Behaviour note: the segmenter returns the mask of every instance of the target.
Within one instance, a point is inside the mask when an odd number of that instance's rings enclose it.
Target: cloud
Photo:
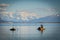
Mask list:
[[[0,4],[1,8],[2,6],[5,7],[10,5],[8,4]]]
[[[3,18],[6,18],[7,17],[11,19],[15,17],[13,17],[14,12],[0,12],[1,13]]]
[[[22,21],[23,20],[29,20],[30,19],[31,20],[37,18],[41,18],[40,17],[39,15],[35,13],[31,13],[26,11],[22,11],[22,12],[17,13],[21,16]],[[35,17],[36,18],[34,18],[34,17]]]
[[[7,9],[5,8],[0,8],[0,10],[5,11]]]
[[[23,11],[21,12],[15,12],[17,13],[13,12],[2,12],[2,14],[4,18],[7,17],[10,19],[15,20],[13,19],[18,20],[25,20],[23,21],[27,20],[27,21],[39,18],[41,17],[39,15],[35,13],[31,13],[27,11]],[[8,19],[7,18],[7,20],[8,20]]]
[[[3,16],[8,15],[8,12],[0,12]]]
[[[8,14],[10,18],[14,18],[13,14],[14,16],[14,12],[9,12],[9,14]]]
[[[18,20],[21,18],[19,17],[15,18]]]

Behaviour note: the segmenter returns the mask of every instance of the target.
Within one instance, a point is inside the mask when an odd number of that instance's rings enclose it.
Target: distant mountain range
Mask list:
[[[0,23],[3,22],[7,22],[5,21],[0,19]]]
[[[8,21],[0,20],[0,22],[60,22],[60,14],[55,14],[57,15],[52,15],[41,18],[32,20],[28,20],[30,21],[24,20],[26,21],[21,20],[15,21],[17,20],[13,21],[15,20],[11,21]]]
[[[37,19],[29,21],[32,22],[60,22],[60,15],[53,15],[49,16]]]

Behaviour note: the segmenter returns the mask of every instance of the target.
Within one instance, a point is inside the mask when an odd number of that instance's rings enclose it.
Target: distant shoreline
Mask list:
[[[0,22],[0,24],[3,23],[10,23],[8,24],[15,23],[60,23],[60,22]]]

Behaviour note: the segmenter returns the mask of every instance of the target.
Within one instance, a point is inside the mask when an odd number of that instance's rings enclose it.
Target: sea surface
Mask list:
[[[10,24],[6,23],[1,23],[0,26],[0,40],[60,40],[60,23],[15,23]],[[40,27],[41,24],[44,26],[45,30],[42,32],[36,29],[39,27]],[[16,30],[17,31],[10,31],[10,30],[13,26]]]

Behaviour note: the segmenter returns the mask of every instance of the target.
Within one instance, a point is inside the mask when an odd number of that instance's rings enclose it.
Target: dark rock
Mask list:
[[[16,29],[15,28],[11,28],[10,31],[15,31]]]

